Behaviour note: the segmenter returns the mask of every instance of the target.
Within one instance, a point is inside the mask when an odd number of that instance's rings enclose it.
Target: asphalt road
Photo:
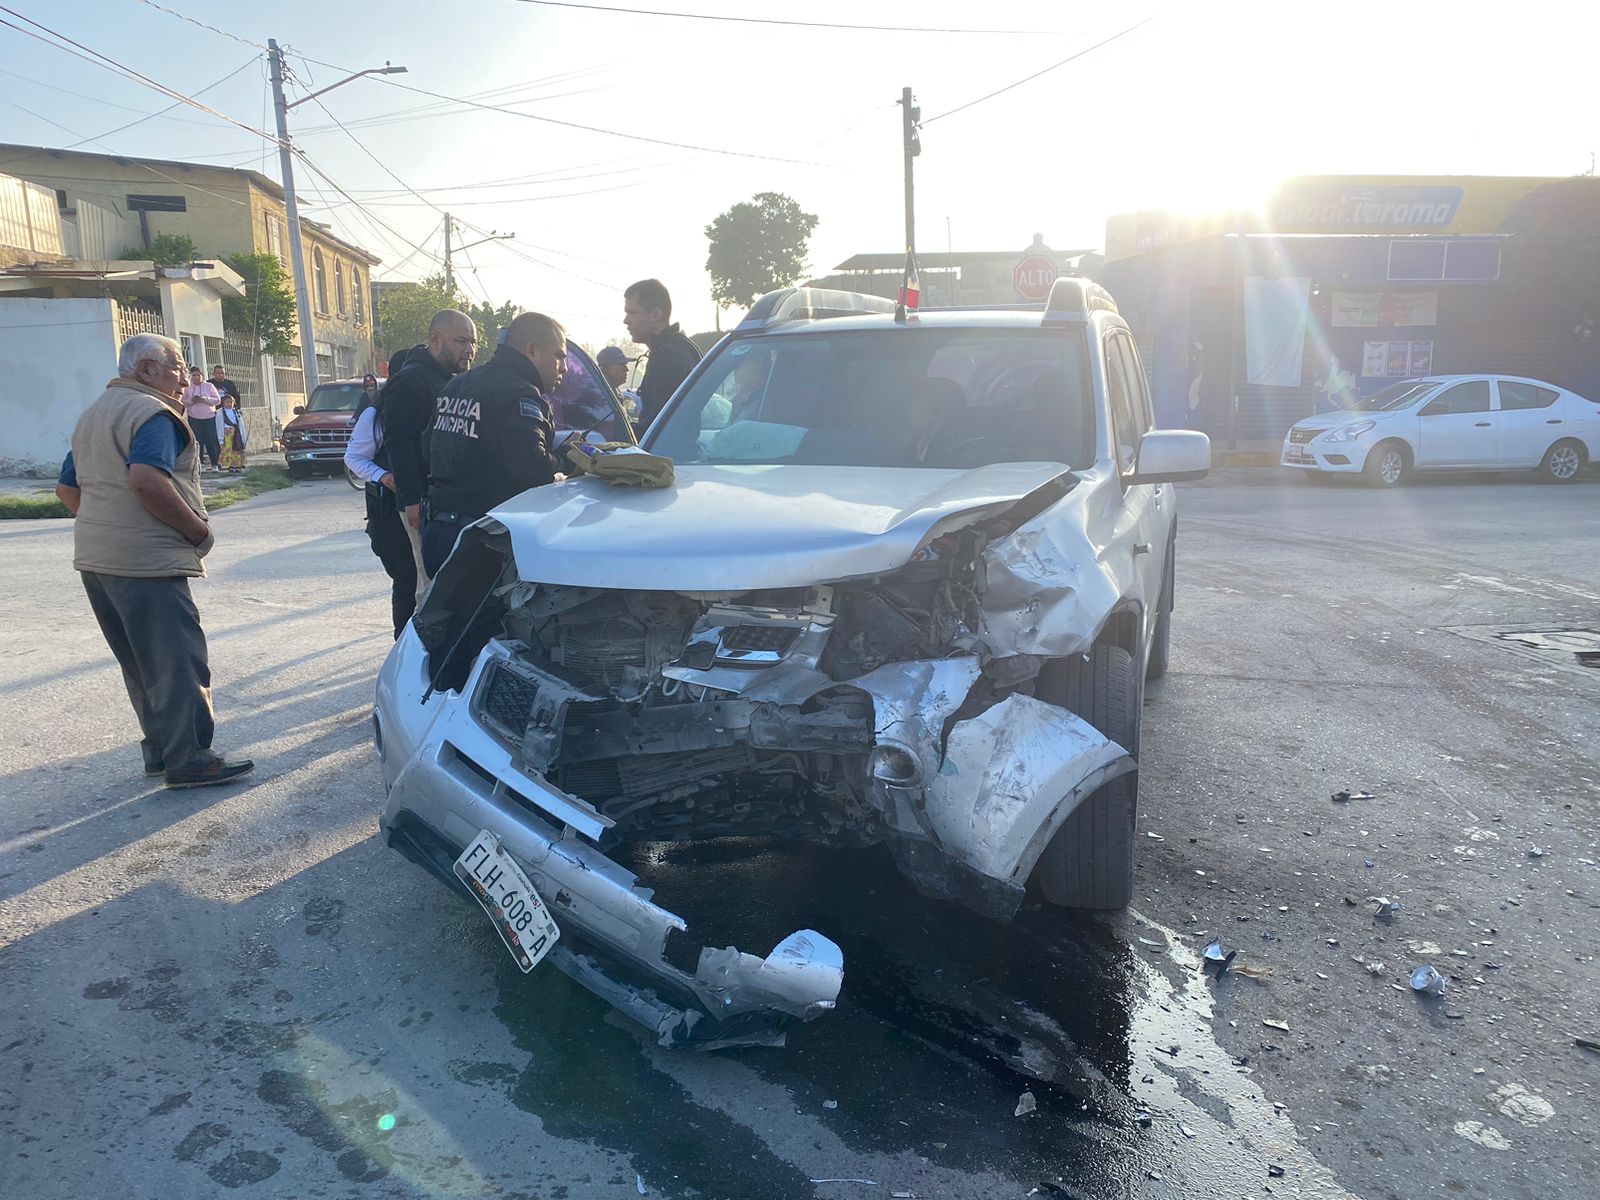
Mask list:
[[[763,952],[787,931],[811,924],[842,943],[847,972],[840,1010],[791,1034],[785,1049],[669,1054],[551,969],[522,978],[477,913],[377,841],[381,790],[367,740],[372,677],[388,645],[385,583],[360,534],[359,500],[340,482],[305,483],[220,513],[211,578],[195,588],[211,641],[222,749],[250,751],[260,765],[249,787],[166,794],[141,777],[133,718],[72,571],[66,522],[6,523],[0,533],[0,1197],[284,1197],[818,1197],[1231,1196],[1573,1198],[1594,1194],[1600,1058],[1572,1037],[1600,1038],[1599,673],[1528,633],[1600,626],[1600,485],[1550,487],[1519,480],[1433,483],[1382,493],[1238,471],[1184,490],[1173,673],[1147,696],[1137,909],[1118,919],[1069,918],[1035,906],[1006,931],[914,896],[881,856],[739,843],[665,849],[648,866],[662,898],[707,942]],[[1201,977],[1199,951],[1217,933],[1258,976]],[[1404,976],[1429,960],[1451,977],[1444,998],[1418,999]],[[1370,895],[1401,901],[1393,921],[1374,920]],[[1037,1110],[1013,1116],[1026,1089]],[[1375,798],[1332,802],[1342,788]]]

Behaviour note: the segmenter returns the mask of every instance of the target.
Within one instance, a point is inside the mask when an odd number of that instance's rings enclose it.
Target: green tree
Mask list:
[[[130,261],[150,261],[161,267],[167,267],[191,263],[202,256],[195,242],[188,235],[172,234],[161,234],[152,238],[149,247],[130,246],[124,249],[118,257]]]
[[[269,253],[242,253],[223,257],[223,261],[243,278],[247,292],[246,297],[225,299],[222,305],[224,328],[253,335],[263,352],[278,355],[292,355],[298,335],[298,318],[295,298],[285,270],[276,255]]]
[[[465,310],[478,328],[479,348],[476,361],[487,361],[496,348],[499,335],[523,309],[519,306],[509,301],[495,308],[486,302],[476,303]]]
[[[448,288],[442,274],[421,281],[385,286],[381,289],[377,304],[375,337],[384,358],[398,350],[426,342],[428,327],[433,317],[439,310],[448,308],[466,311],[470,306],[465,296],[457,289]]]
[[[808,240],[819,218],[802,210],[796,201],[782,193],[762,192],[719,215],[705,230],[710,246],[706,267],[712,281],[711,294],[718,307],[745,307],[766,292],[794,283],[807,273],[806,255]]]

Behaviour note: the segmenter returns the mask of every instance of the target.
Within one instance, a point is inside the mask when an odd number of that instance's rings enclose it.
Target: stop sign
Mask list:
[[[1014,267],[1013,278],[1015,290],[1022,299],[1029,301],[1047,301],[1052,286],[1059,273],[1058,268],[1048,257],[1038,254],[1030,254],[1021,258]]]

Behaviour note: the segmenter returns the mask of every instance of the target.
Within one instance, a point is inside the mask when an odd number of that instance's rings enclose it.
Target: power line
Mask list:
[[[243,44],[267,52],[269,47],[206,23],[150,0],[142,0],[146,5],[175,18]]]
[[[955,114],[1021,86],[1049,72],[1057,69],[1133,32],[1156,19],[1155,13],[1139,22],[1061,60],[1003,87],[922,121],[921,125],[925,125]]]
[[[108,107],[147,116],[155,116],[144,109],[114,102],[105,98],[73,90],[4,69],[0,69],[0,74],[57,92],[104,105]],[[168,118],[183,123],[212,128],[213,122],[179,118]]]
[[[1,4],[0,11],[17,18],[58,40],[54,42],[39,34],[0,18],[0,24],[13,29],[45,44],[156,90],[165,95],[270,141],[276,143],[276,137],[206,105],[169,87],[38,22]]]
[[[103,145],[103,139],[131,128],[149,120],[164,116],[173,110],[184,106],[184,101],[178,101],[155,113],[147,114],[95,137],[85,138],[71,146],[63,147],[68,150],[89,142]],[[196,96],[202,95],[228,81],[259,60],[253,57],[221,78],[196,92]]]
[[[1056,36],[1061,31],[1006,29],[988,29],[871,25],[671,11],[572,2],[574,0],[517,0],[521,3],[604,13],[684,19],[731,23],[838,30],[924,34],[952,34],[974,36]]]

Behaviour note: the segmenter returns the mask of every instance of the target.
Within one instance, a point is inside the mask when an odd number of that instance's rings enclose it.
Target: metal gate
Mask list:
[[[252,451],[267,450],[273,441],[272,418],[261,379],[261,356],[256,349],[253,335],[228,331],[221,342],[221,360],[228,376],[238,386],[248,445]]]
[[[119,328],[119,345],[134,335],[143,333],[166,336],[165,322],[161,310],[134,305],[127,305],[118,303],[117,307]]]

